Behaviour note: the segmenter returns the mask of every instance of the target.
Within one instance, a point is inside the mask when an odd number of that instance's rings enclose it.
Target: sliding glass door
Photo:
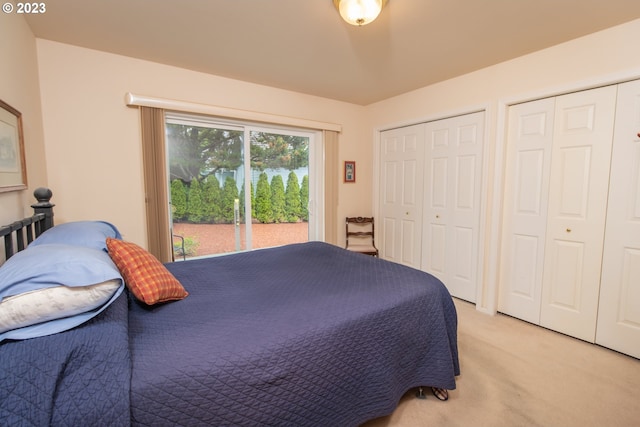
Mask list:
[[[175,260],[304,242],[310,239],[309,226],[316,215],[308,209],[317,190],[312,184],[313,158],[314,133],[296,130],[217,120],[207,117],[176,114],[166,114],[166,135],[168,159],[171,225],[174,245]]]

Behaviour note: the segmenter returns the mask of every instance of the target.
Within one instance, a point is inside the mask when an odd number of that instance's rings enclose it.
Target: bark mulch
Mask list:
[[[235,227],[231,224],[202,224],[174,223],[173,228],[173,234],[192,239],[198,243],[196,256],[225,253],[235,251]],[[252,224],[253,245],[254,249],[308,241],[308,223],[302,222],[300,223],[262,224]],[[242,243],[241,249],[246,249],[245,226],[240,225],[240,235]],[[174,237],[174,243],[180,241]]]

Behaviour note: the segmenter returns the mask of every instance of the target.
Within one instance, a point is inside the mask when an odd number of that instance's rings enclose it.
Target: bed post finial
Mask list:
[[[39,202],[30,206],[34,209],[35,214],[41,213],[45,214],[44,230],[48,229],[53,227],[54,223],[53,218],[53,208],[55,204],[50,203],[52,196],[52,192],[49,188],[39,187],[34,192],[34,196],[37,200]]]

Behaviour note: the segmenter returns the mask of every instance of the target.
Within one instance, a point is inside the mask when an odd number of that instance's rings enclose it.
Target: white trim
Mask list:
[[[376,179],[373,180],[373,184],[372,211],[375,218],[379,217],[380,213],[379,205],[380,201],[379,195],[380,189],[379,177],[381,176],[380,166],[381,134],[386,131],[394,129],[432,122],[459,116],[481,112],[485,112],[485,146],[483,149],[483,168],[487,163],[487,149],[489,130],[487,113],[490,105],[486,102],[443,112],[438,112],[418,118],[405,120],[398,122],[376,126],[373,129],[373,175]],[[384,245],[384,235],[379,236],[377,244]],[[487,234],[483,229],[486,223],[481,222],[480,227],[482,236]],[[484,265],[479,263],[480,273],[484,274]],[[482,287],[483,282],[480,282],[478,288]],[[485,172],[483,172],[483,179],[486,179]],[[485,205],[482,209],[487,209]]]
[[[439,112],[418,118],[403,121],[375,127],[373,132],[381,133],[389,130],[437,121],[460,116],[486,111],[487,107],[487,102],[481,104],[477,104],[469,107],[456,109],[445,112]]]
[[[373,176],[379,178],[373,180],[373,204],[372,209],[374,217],[380,217],[380,190],[381,186],[379,177],[381,177],[381,134],[385,131],[432,122],[478,113],[483,113],[483,124],[484,130],[483,137],[482,160],[480,208],[478,223],[478,251],[476,261],[476,300],[474,304],[477,310],[485,313],[494,314],[495,310],[494,297],[489,292],[493,289],[485,284],[485,258],[487,254],[487,248],[484,242],[491,231],[487,231],[488,211],[490,203],[488,193],[491,180],[490,169],[490,158],[492,146],[490,142],[491,129],[490,122],[496,112],[489,102],[463,108],[434,114],[418,119],[374,127],[373,132]],[[377,242],[378,248],[385,244],[384,235],[381,235]]]
[[[505,107],[505,109],[512,105],[541,99],[555,97],[563,95],[602,87],[611,85],[615,85],[631,81],[640,79],[640,67],[623,71],[573,82],[569,82],[554,86],[536,90],[528,93],[503,97],[498,100],[500,105]]]
[[[484,303],[485,305],[478,310],[493,315],[497,314],[499,285],[499,259],[501,251],[502,233],[503,229],[502,224],[504,193],[505,179],[504,174],[506,167],[505,148],[507,143],[506,139],[508,106],[502,100],[498,100],[496,113],[495,143],[493,149],[494,160],[493,167],[493,176],[491,182],[493,190],[491,200],[485,200],[490,207],[491,217],[488,224],[489,230],[488,252],[485,259],[487,263],[486,280],[484,288],[485,298]]]
[[[508,111],[510,106],[517,104],[578,92],[640,79],[640,68],[632,69],[579,81],[567,83],[518,95],[513,95],[502,97],[497,100],[497,121],[496,128],[494,178],[493,182],[494,188],[493,198],[490,202],[492,211],[491,226],[491,235],[489,255],[487,262],[488,266],[486,290],[487,300],[486,313],[493,314],[498,313],[499,277],[500,259],[502,250],[501,246],[502,236],[502,218],[504,206],[504,194],[507,144],[508,120]]]
[[[318,130],[328,130],[341,132],[342,126],[338,124],[317,121],[299,118],[278,115],[245,110],[234,109],[225,107],[203,104],[138,95],[130,92],[125,94],[125,102],[127,106],[143,106],[183,112],[196,113],[235,119],[292,126],[302,128]]]
[[[308,241],[324,241],[324,141],[322,131],[304,128],[288,126],[270,122],[264,123],[239,119],[235,117],[216,117],[201,113],[191,112],[187,113],[171,110],[165,114],[165,123],[210,128],[218,128],[243,132],[243,158],[245,201],[245,218],[249,218],[251,178],[251,167],[246,167],[250,162],[250,132],[259,132],[285,134],[307,138],[309,142],[309,162],[307,175],[309,179],[308,230]],[[241,222],[246,234],[246,247],[237,252],[248,251],[256,249],[252,247],[252,221]],[[165,150],[169,152],[168,145],[169,141],[167,139]],[[166,168],[169,169],[169,154],[167,160]],[[168,194],[170,194],[170,182],[168,182]]]
[[[492,307],[487,297],[485,261],[487,254],[486,238],[491,235],[491,229],[487,230],[487,221],[489,207],[488,196],[490,192],[496,190],[490,185],[492,181],[491,168],[492,152],[493,144],[490,144],[491,126],[494,111],[490,104],[486,103],[483,107],[483,128],[482,167],[480,189],[480,202],[478,224],[478,252],[476,262],[476,310],[490,314]]]

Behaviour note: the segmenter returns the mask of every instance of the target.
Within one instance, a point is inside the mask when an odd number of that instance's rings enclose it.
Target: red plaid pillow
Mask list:
[[[165,267],[162,263],[150,253],[136,244],[112,238],[107,238],[106,242],[109,254],[121,273],[127,286],[137,299],[148,305],[185,298],[189,294],[180,283]]]

